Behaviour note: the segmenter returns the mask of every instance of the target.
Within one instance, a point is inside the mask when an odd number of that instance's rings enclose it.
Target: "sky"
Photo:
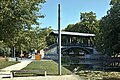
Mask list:
[[[110,0],[47,0],[47,2],[42,5],[42,8],[40,12],[45,15],[45,18],[39,19],[38,22],[41,23],[40,27],[47,27],[51,26],[52,29],[57,30],[58,30],[58,4],[62,5],[61,6],[61,29],[63,29],[67,27],[67,25],[72,24],[74,24],[80,21],[80,13],[83,12],[81,13],[85,12],[89,12],[91,11],[95,13],[96,13],[96,15],[98,20],[100,19],[107,14],[107,12],[110,8],[110,4],[109,6]]]

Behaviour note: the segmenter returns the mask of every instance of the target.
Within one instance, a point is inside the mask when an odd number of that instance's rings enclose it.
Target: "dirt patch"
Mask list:
[[[120,72],[112,72],[98,71],[79,71],[78,74],[79,76],[83,76],[86,80],[90,79],[88,80],[120,80]]]

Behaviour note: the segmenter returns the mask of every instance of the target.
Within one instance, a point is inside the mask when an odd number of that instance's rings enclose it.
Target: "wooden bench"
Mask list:
[[[40,73],[40,72],[44,73],[44,77],[45,75],[46,77],[47,73],[45,70],[13,70],[11,71],[10,72],[10,77],[13,78],[16,72],[17,73],[31,73],[29,74],[33,73],[31,74],[36,73]]]

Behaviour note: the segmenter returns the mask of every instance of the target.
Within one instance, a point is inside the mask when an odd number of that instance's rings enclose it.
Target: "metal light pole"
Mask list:
[[[58,48],[59,46],[58,51],[59,49],[58,53],[59,52],[58,58],[59,58],[58,70],[58,74],[61,75],[61,34],[60,21],[60,4],[58,4],[58,31],[59,35],[58,40],[59,45]]]

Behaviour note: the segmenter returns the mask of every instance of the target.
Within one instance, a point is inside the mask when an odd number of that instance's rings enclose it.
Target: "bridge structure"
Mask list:
[[[82,33],[74,32],[68,32],[62,31],[61,34],[62,37],[61,44],[62,57],[71,56],[71,57],[76,55],[76,57],[81,56],[87,57],[85,56],[87,55],[93,54],[95,53],[94,48],[95,50],[94,45],[94,40],[95,34]],[[48,58],[50,58],[54,60],[58,60],[58,55],[57,57],[58,53],[57,55],[58,51],[57,53],[58,49],[57,51],[58,47],[58,31],[53,31],[49,34],[52,35],[56,38],[56,43],[53,44],[47,48],[46,49],[45,51]]]
[[[111,58],[102,54],[97,52],[95,48],[94,41],[95,34],[82,33],[72,32],[68,32],[62,31],[61,34],[62,38],[61,43],[62,61],[62,64],[67,64],[69,65],[74,64],[72,65],[85,64],[90,65],[90,67],[99,68],[106,68],[110,67],[109,68],[114,66],[116,67],[120,67],[120,59]],[[54,31],[49,34],[52,35],[56,38],[56,43],[52,44],[52,45],[45,49],[46,55],[45,53],[45,57],[53,60],[58,60],[58,31]]]

